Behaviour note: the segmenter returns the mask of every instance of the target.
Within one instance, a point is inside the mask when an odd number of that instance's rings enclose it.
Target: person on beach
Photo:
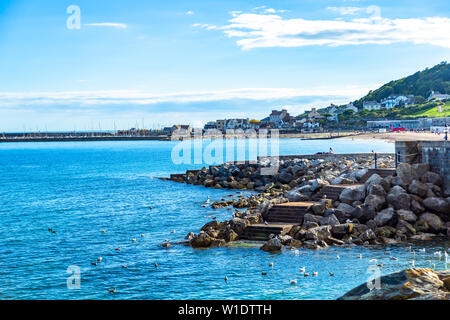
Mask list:
[[[330,147],[329,152],[330,154],[334,154],[334,150]]]

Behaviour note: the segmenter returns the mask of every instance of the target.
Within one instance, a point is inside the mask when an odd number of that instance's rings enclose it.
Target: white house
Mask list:
[[[436,91],[431,91],[431,93],[429,97],[428,96],[428,100],[430,100],[434,98],[437,100],[441,101],[443,100],[450,99],[450,95],[448,94],[442,94]]]
[[[412,95],[390,95],[390,96],[381,100],[381,105],[387,109],[390,109],[400,105],[400,104],[407,105],[414,103],[414,96]]]
[[[355,107],[351,101],[350,103],[345,106],[343,110],[344,111],[351,110],[355,113],[359,112],[358,111],[358,108],[356,106]]]
[[[368,111],[375,110],[380,110],[382,106],[381,104],[376,101],[367,101],[363,103],[363,110],[370,110]]]

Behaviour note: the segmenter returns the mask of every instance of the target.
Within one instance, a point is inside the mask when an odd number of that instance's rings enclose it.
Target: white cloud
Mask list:
[[[85,26],[100,27],[111,27],[121,29],[125,29],[127,28],[127,24],[121,23],[106,22],[104,23],[93,23],[85,24]]]
[[[185,12],[185,15],[193,15],[194,13],[194,11],[190,11],[192,10]]]
[[[375,44],[408,43],[433,45],[450,48],[450,19],[445,17],[435,17],[392,19],[381,17],[379,6],[370,6],[362,9],[370,17],[361,17],[352,19],[312,20],[299,18],[295,19],[285,19],[278,14],[254,13],[233,13],[228,25],[220,26],[198,25],[205,29],[213,29],[222,30],[229,38],[239,38],[236,43],[245,50],[254,48],[269,47],[295,47],[319,45],[333,46],[352,45]],[[257,8],[267,10],[267,7]],[[348,8],[347,13],[352,11]]]
[[[355,98],[368,92],[368,88],[356,86],[346,86],[341,88],[336,88],[320,87],[309,89],[287,88],[249,88],[209,91],[178,92],[163,94],[157,94],[146,92],[124,90],[108,91],[85,91],[63,92],[0,92],[0,105],[4,107],[25,106],[50,106],[54,105],[59,106],[74,104],[82,106],[127,104],[140,105],[148,105],[164,103],[187,103],[223,101],[238,99],[249,100],[258,100],[265,101],[296,98],[303,97],[320,97],[331,96],[344,99],[351,98]]]
[[[364,10],[364,8],[356,7],[327,7],[327,10],[333,11],[337,12],[342,15],[354,15],[359,12],[363,10]]]

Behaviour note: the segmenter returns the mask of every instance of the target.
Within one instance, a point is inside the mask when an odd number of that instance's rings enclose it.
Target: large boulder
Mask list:
[[[376,239],[376,235],[372,229],[367,229],[359,235],[359,239],[364,242],[366,241],[370,241]]]
[[[310,188],[312,192],[313,192],[323,187],[324,186],[329,185],[329,182],[325,180],[321,179],[315,179],[311,181]]]
[[[331,236],[331,226],[326,225],[328,226],[323,226],[312,228],[306,231],[305,238],[308,240],[318,240],[316,241],[324,240]]]
[[[337,209],[342,211],[351,216],[352,214],[355,210],[355,208],[348,204],[344,203],[340,203],[337,208]]]
[[[383,187],[384,191],[388,191],[390,186],[390,183],[377,174],[375,173],[367,180],[365,184],[367,192],[369,192],[369,190],[368,189],[370,185],[377,185]]]
[[[357,206],[352,214],[352,217],[359,220],[360,222],[365,223],[370,220],[375,218],[377,211],[375,208],[370,206],[366,204],[362,204],[364,205],[359,205]]]
[[[322,226],[326,225],[335,226],[333,225],[338,225],[340,222],[337,217],[333,214],[330,215],[325,217],[323,217],[320,222],[320,223]]]
[[[409,223],[414,223],[417,221],[417,217],[413,212],[408,210],[401,209],[397,211],[397,215],[399,219],[405,221]]]
[[[353,231],[353,227],[354,227],[353,223],[343,223],[345,224],[340,224],[332,226],[331,231],[333,237],[339,238],[339,239],[348,234],[351,234]]]
[[[354,202],[355,201],[359,201],[364,200],[366,194],[365,189],[366,188],[362,185],[363,186],[353,187],[349,187],[343,190],[339,196],[339,200],[345,203],[350,204]]]
[[[298,202],[310,200],[308,196],[301,193],[297,190],[295,189],[288,192],[284,195],[289,201],[290,202]]]
[[[333,215],[338,219],[340,223],[344,223],[349,219],[353,217],[351,216],[345,212],[338,209],[330,208],[325,211],[324,216],[327,217]]]
[[[320,216],[315,215],[308,213],[304,214],[303,223],[310,222],[316,223],[319,224],[321,220],[322,217]]]
[[[283,172],[281,172],[278,176],[278,181],[284,184],[288,184],[292,181],[294,177],[289,173],[285,171]]]
[[[418,223],[424,223],[429,226],[429,230],[427,231],[431,232],[438,233],[445,230],[445,225],[441,218],[438,216],[432,213],[427,212],[421,215],[418,221]]]
[[[403,220],[399,220],[396,226],[397,232],[398,233],[403,234],[407,236],[411,236],[415,234],[416,232],[416,231],[413,226],[409,223]]]
[[[399,163],[396,170],[397,176],[401,181],[402,186],[403,185],[407,185],[411,183],[411,182],[414,178],[411,165],[407,163]]]
[[[205,248],[214,246],[218,246],[224,243],[226,241],[222,240],[216,239],[212,237],[207,233],[205,232],[201,232],[201,233],[193,237],[190,241],[190,245],[195,248]]]
[[[370,195],[374,195],[379,196],[384,198],[386,196],[386,192],[384,188],[381,185],[377,184],[369,184],[367,187],[367,194]]]
[[[383,208],[386,203],[386,200],[384,196],[374,195],[376,194],[369,194],[371,195],[367,196],[364,202],[364,204],[373,208],[377,211],[378,211]]]
[[[282,247],[282,244],[280,240],[276,237],[275,237],[262,244],[264,245],[259,248],[262,250],[268,252],[276,252],[281,251]]]
[[[449,215],[450,213],[450,204],[444,199],[443,198],[431,197],[432,198],[427,198],[423,200],[423,204],[428,210],[444,215]]]
[[[414,180],[409,184],[408,189],[408,191],[413,194],[417,195],[423,198],[427,195],[428,189],[427,185],[426,185],[418,180]]]
[[[388,225],[392,226],[396,224],[397,220],[397,216],[394,209],[392,208],[388,208],[381,211],[376,215],[374,220],[379,227],[383,226]]]
[[[439,174],[434,173],[434,172],[429,171],[420,177],[421,182],[426,183],[431,183],[435,185],[441,186],[442,184],[442,180]]]
[[[409,210],[411,206],[411,198],[401,186],[394,186],[389,192],[386,198],[387,202],[391,205],[397,210],[404,209]]]
[[[407,300],[411,299],[416,300],[449,300],[449,288],[444,281],[450,276],[450,272],[446,271],[434,271],[431,269],[409,269],[400,271],[372,280],[369,285],[365,283],[351,290],[337,300]],[[379,287],[375,287],[378,283]]]
[[[323,216],[327,209],[331,207],[332,205],[332,200],[330,199],[323,199],[316,203],[311,207],[311,209],[314,213],[314,214]]]
[[[239,236],[241,236],[244,232],[249,223],[247,219],[238,218],[234,218],[230,220],[230,228]]]

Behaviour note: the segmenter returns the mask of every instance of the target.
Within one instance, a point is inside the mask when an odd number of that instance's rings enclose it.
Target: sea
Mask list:
[[[446,268],[445,262],[437,257],[433,252],[448,250],[448,242],[410,243],[388,247],[368,248],[364,247],[284,250],[276,255],[259,250],[261,243],[238,242],[228,247],[205,249],[195,249],[181,244],[166,248],[157,246],[167,240],[171,242],[183,241],[188,232],[199,232],[200,228],[214,216],[220,221],[231,218],[234,211],[227,209],[215,210],[202,206],[209,195],[212,202],[229,196],[246,195],[252,192],[205,188],[156,179],[211,164],[206,156],[194,158],[194,151],[180,162],[178,141],[107,141],[101,142],[0,143],[0,299],[75,299],[149,299],[335,299],[360,284],[373,282],[374,277],[408,268],[414,259],[415,266]],[[394,144],[382,141],[321,140],[280,139],[278,143],[279,155],[326,153],[331,148],[337,153],[376,152],[394,152]],[[304,277],[300,270],[303,266],[307,272],[318,272],[317,276]],[[201,141],[202,153],[210,149],[211,141]],[[246,152],[239,160],[250,157]],[[216,156],[215,162],[226,161]],[[392,261],[389,256],[395,256],[398,260]],[[298,280],[296,285],[291,284],[291,280]],[[426,247],[425,252],[417,250]]]

